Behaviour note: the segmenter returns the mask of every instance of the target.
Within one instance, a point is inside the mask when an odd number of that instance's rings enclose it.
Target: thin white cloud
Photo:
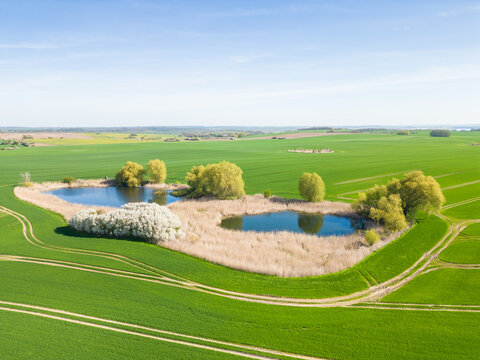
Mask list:
[[[16,44],[8,43],[0,43],[0,49],[30,49],[37,50],[54,49],[58,48],[58,46],[50,44],[45,44],[25,43],[20,43]]]
[[[480,4],[479,4],[469,7],[465,7],[447,10],[437,12],[435,15],[441,17],[448,17],[460,15],[465,13],[472,12],[480,11]]]
[[[451,68],[436,68],[428,69],[422,72],[407,74],[394,74],[369,80],[345,83],[329,84],[318,86],[308,86],[293,88],[289,87],[288,89],[256,92],[248,92],[232,95],[253,98],[266,98],[283,97],[323,93],[361,91],[359,92],[380,89],[392,89],[407,86],[416,86],[424,84],[451,81],[480,79],[480,68],[476,66],[461,69]]]
[[[236,8],[229,10],[221,12],[217,12],[206,14],[204,15],[211,17],[239,17],[260,16],[264,16],[280,14],[289,14],[311,12],[317,9],[324,8],[331,8],[324,6],[310,6],[290,5],[290,6],[271,8],[252,8],[248,9]]]
[[[231,56],[229,57],[230,61],[234,62],[235,63],[246,63],[261,59],[272,57],[272,55],[266,54],[263,54],[259,55],[239,55]]]

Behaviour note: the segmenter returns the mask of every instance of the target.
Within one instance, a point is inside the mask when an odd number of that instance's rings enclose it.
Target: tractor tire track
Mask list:
[[[73,263],[69,264],[45,259],[40,260],[8,256],[3,257],[3,261],[12,261],[35,262],[40,264],[61,267],[66,267],[78,270],[103,273],[103,274],[159,283],[163,285],[176,286],[191,290],[204,292],[214,295],[243,301],[277,305],[307,307],[330,307],[354,305],[370,299],[376,299],[396,290],[420,274],[436,257],[466,226],[465,224],[479,221],[472,220],[456,225],[451,225],[447,233],[431,250],[426,253],[405,271],[385,282],[361,291],[347,295],[331,298],[308,299],[302,298],[278,297],[235,292],[208,286],[190,281],[179,280],[157,275],[150,279],[144,275],[136,273],[123,274],[115,269],[97,267],[96,269]],[[13,216],[22,223],[24,236],[30,243],[34,243],[28,236],[35,237],[31,223],[22,215],[1,206],[0,210]],[[119,255],[95,251],[83,250],[79,253],[117,259],[117,255],[122,262],[125,258],[139,264],[143,263]],[[65,248],[54,246],[52,250],[65,251]],[[147,266],[160,272],[163,270],[147,265]],[[424,261],[426,262],[416,270],[414,269]],[[77,250],[76,249],[66,248],[68,252]],[[36,238],[39,243],[45,244]],[[436,249],[441,246],[440,250]]]
[[[0,301],[0,311],[5,311],[18,313],[29,315],[96,328],[131,335],[147,338],[159,341],[165,342],[217,352],[253,359],[260,359],[265,360],[274,359],[276,358],[271,356],[279,356],[291,359],[312,360],[325,360],[320,358],[285,352],[254,346],[240,344],[208,338],[169,331],[123,322],[96,317],[55,309],[25,304],[4,301]],[[141,331],[151,332],[164,335],[163,336],[149,334]],[[246,352],[249,351],[266,354],[264,355],[259,355]],[[183,339],[181,340],[173,339],[165,336],[166,335]],[[235,350],[219,347],[221,346],[230,347]],[[120,327],[125,327],[136,330],[127,330]],[[193,342],[190,340],[195,340],[200,342]]]

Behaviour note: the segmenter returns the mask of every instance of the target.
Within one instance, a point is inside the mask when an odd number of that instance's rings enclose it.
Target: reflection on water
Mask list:
[[[243,216],[234,216],[222,219],[221,223],[221,227],[232,230],[242,230],[243,228]]]
[[[164,190],[160,190],[155,192],[154,191],[152,203],[153,202],[154,202],[161,205],[166,205],[167,203],[168,196],[168,192]]]
[[[137,188],[131,188],[115,187],[94,187],[72,188],[63,188],[49,191],[45,193],[54,195],[64,200],[74,203],[88,205],[119,207],[128,202],[153,202],[164,205],[181,200],[181,198],[171,195],[169,191],[158,190],[150,188],[141,187]]]
[[[298,227],[306,233],[313,234],[317,234],[321,229],[323,225],[324,221],[324,216],[320,214],[316,214],[298,213]]]
[[[365,228],[363,219],[357,219],[341,216],[303,213],[290,211],[278,212],[255,215],[234,216],[222,219],[221,227],[231,230],[256,231],[262,232],[281,231],[286,231],[311,234],[322,236],[335,235],[346,235],[354,233],[356,230]]]

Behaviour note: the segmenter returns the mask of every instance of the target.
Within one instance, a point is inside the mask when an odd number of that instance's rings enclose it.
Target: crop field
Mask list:
[[[450,138],[432,138],[423,130],[409,136],[382,133],[337,135],[275,140],[174,142],[116,139],[112,133],[84,140],[52,139],[55,145],[0,152],[0,341],[1,357],[9,359],[38,358],[109,359],[153,358],[176,359],[228,359],[232,358],[281,359],[474,359],[480,352],[480,148],[471,144],[480,142],[480,132],[454,132]],[[228,160],[242,167],[247,194],[262,193],[269,188],[275,196],[298,198],[298,178],[305,172],[317,172],[325,180],[327,201],[352,201],[360,191],[419,169],[439,182],[446,198],[444,209],[438,214],[420,214],[409,231],[352,267],[334,274],[300,278],[283,278],[239,271],[143,242],[102,238],[73,233],[62,216],[15,198],[13,188],[22,181],[20,173],[29,172],[34,182],[61,180],[65,176],[87,179],[110,177],[128,160],[144,164],[155,157],[165,161],[168,171],[167,183],[182,182],[192,166]],[[326,154],[288,153],[289,149],[331,149],[335,152]]]

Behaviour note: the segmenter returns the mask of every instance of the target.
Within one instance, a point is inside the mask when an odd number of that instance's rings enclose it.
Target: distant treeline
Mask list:
[[[433,130],[430,132],[430,136],[433,137],[450,137],[451,134],[449,130]]]
[[[200,132],[204,133],[217,132],[252,132],[265,133],[296,130],[296,127],[254,126],[139,126],[133,127],[1,127],[0,132],[11,132],[15,133],[34,132],[65,132],[88,133],[100,133],[104,132],[111,133],[173,133],[177,134],[185,132]]]
[[[302,128],[298,129],[299,131],[316,130],[326,130],[333,131],[333,128],[331,127],[309,127],[307,128]]]

